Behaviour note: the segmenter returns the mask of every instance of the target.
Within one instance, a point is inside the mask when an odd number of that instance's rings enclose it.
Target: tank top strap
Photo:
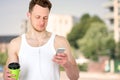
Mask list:
[[[21,38],[22,45],[26,45],[26,41],[25,34],[23,34],[22,33]]]
[[[48,43],[53,45],[55,40],[55,37],[56,35],[52,33],[51,37]]]
[[[22,39],[25,39],[25,34],[23,34],[21,35]]]

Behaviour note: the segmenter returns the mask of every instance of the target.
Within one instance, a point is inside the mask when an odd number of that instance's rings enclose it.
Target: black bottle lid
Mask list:
[[[9,70],[10,69],[19,69],[20,67],[19,63],[15,62],[11,63],[8,65]]]

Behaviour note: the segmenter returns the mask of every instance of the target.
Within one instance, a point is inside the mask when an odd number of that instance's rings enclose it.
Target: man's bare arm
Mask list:
[[[58,37],[58,39],[54,41],[58,41],[56,43],[58,44],[54,45],[57,47],[55,48],[64,47],[66,49],[64,53],[65,54],[59,54],[55,55],[54,59],[52,60],[55,62],[59,64],[63,67],[64,67],[65,71],[66,71],[67,75],[68,76],[70,80],[78,80],[79,76],[79,70],[74,58],[71,53],[70,46],[68,42],[65,38],[61,37]],[[59,43],[60,41],[60,45]]]
[[[9,43],[8,48],[8,56],[6,64],[4,68],[4,72],[2,73],[4,73],[3,78],[4,76],[4,80],[10,79],[10,76],[12,76],[9,71],[8,66],[9,63],[14,62],[18,62],[18,58],[17,54],[18,48],[18,43],[17,43],[19,40],[19,38],[15,38],[17,39],[14,39]]]

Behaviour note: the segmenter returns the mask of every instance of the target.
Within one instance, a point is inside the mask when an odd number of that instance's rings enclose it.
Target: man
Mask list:
[[[8,64],[12,62],[18,62],[20,65],[21,66],[20,71],[20,80],[60,80],[59,71],[59,65],[63,67],[64,68],[67,75],[70,80],[78,80],[79,76],[79,71],[76,63],[72,55],[70,50],[70,46],[68,42],[64,37],[56,35],[47,31],[46,32],[47,21],[48,23],[48,18],[51,8],[52,5],[49,0],[31,0],[29,7],[28,18],[31,24],[31,27],[29,27],[29,30],[24,34],[12,40],[9,45],[8,52],[8,58],[5,69],[4,74],[4,79],[7,80],[15,80],[10,77],[15,76],[15,75],[10,74],[10,72],[8,68]],[[56,50],[59,48],[65,48],[65,52],[61,53],[56,54]]]

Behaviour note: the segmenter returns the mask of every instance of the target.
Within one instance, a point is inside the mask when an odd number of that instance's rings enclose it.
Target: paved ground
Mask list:
[[[2,76],[4,75],[0,72],[0,80],[3,80]]]
[[[120,74],[106,73],[90,73],[84,72],[80,72],[80,76],[79,80],[120,80]],[[66,75],[65,72],[61,72],[61,79],[59,80],[69,80]],[[4,80],[2,78],[2,75],[4,74],[0,73],[0,80]]]
[[[80,76],[79,80],[120,80],[120,74],[106,73],[90,73],[84,72],[80,72]],[[66,75],[65,72],[61,72],[61,79],[59,80],[69,80]]]

